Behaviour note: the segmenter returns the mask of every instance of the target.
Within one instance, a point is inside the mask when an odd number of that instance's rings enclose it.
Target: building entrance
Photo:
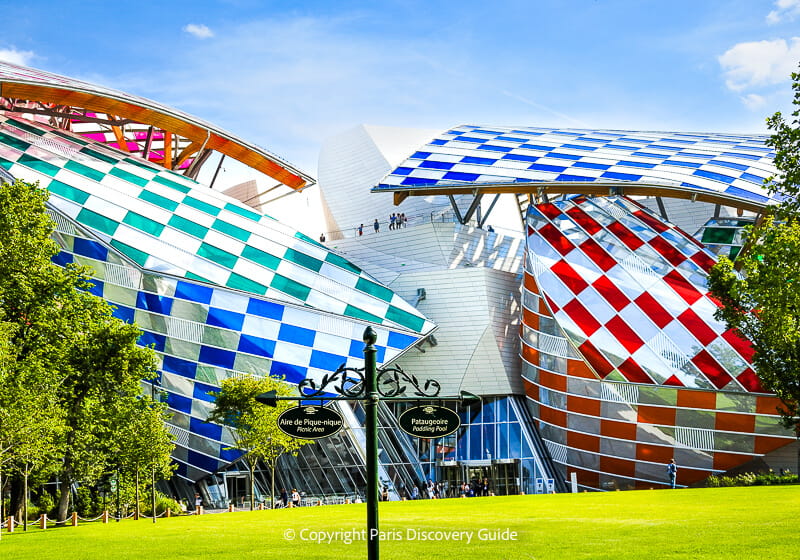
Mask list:
[[[496,495],[504,495],[519,494],[520,465],[518,460],[496,460],[494,461],[466,461],[440,462],[438,468],[438,480],[445,486],[445,497],[459,497],[461,493],[461,487],[464,482],[471,484],[475,495],[480,495],[484,478],[488,480],[489,490]]]

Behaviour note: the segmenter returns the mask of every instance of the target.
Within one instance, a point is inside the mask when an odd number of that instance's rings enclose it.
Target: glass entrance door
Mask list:
[[[514,495],[519,493],[519,462],[510,462],[508,463],[497,463],[492,465],[492,476],[490,479],[490,487],[496,495]]]
[[[463,465],[446,465],[441,467],[439,480],[444,487],[445,497],[458,497],[458,489],[463,481],[464,477],[463,471],[464,469]]]

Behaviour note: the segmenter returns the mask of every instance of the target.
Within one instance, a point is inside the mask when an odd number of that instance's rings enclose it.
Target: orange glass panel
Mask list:
[[[794,442],[790,439],[780,438],[765,436],[755,436],[754,453],[765,454],[785,446]]]
[[[683,408],[689,408],[716,409],[716,392],[695,390],[678,389],[677,402],[677,406]]]
[[[714,452],[713,456],[714,460],[713,465],[716,470],[729,470],[745,463],[753,459],[753,456],[740,454],[723,452]]]
[[[539,330],[539,315],[531,311],[526,308],[523,308],[522,313],[522,323],[535,330]]]
[[[636,440],[636,433],[637,425],[634,423],[602,419],[601,422],[601,435],[615,438],[632,440]]]
[[[589,415],[597,417],[601,416],[601,400],[593,399],[571,395],[567,395],[567,409],[571,412],[575,412]]]
[[[672,447],[644,444],[637,444],[636,453],[636,457],[638,460],[662,463],[667,463],[670,459],[674,458],[674,448]]]
[[[635,462],[630,460],[612,457],[600,456],[600,470],[614,475],[632,477],[635,475]]]
[[[598,379],[598,377],[583,360],[573,359],[567,358],[567,371],[568,375],[576,377],[592,379]]]
[[[642,405],[638,405],[638,421],[644,423],[667,425],[675,425],[675,408],[669,407],[661,407]]]
[[[562,427],[566,427],[567,423],[567,413],[564,411],[551,408],[544,405],[540,405],[540,417],[542,421]]]
[[[540,370],[539,377],[540,385],[547,388],[562,392],[566,392],[567,382],[566,376],[548,372],[544,370]]]
[[[539,352],[533,348],[522,343],[522,355],[524,360],[533,365],[539,365]]]
[[[758,396],[756,399],[756,412],[760,414],[779,415],[777,408],[781,405],[781,401],[776,397],[768,397]]]
[[[567,443],[568,447],[594,452],[599,452],[600,442],[600,437],[570,431],[567,434]]]
[[[715,429],[725,431],[733,431],[737,432],[750,433],[754,432],[755,424],[755,416],[750,414],[740,414],[721,412],[716,413]]]
[[[524,287],[529,291],[533,293],[538,294],[539,292],[538,288],[534,279],[532,275],[525,273],[524,276]]]

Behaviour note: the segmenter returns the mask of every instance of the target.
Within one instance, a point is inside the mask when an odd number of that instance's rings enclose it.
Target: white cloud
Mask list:
[[[792,72],[797,70],[798,62],[800,58],[800,37],[794,37],[788,42],[783,39],[768,41],[746,42],[735,45],[718,58],[719,62],[725,73],[727,87],[734,91],[741,91],[746,89],[773,85],[789,80]]]
[[[0,60],[14,64],[24,66],[28,66],[35,55],[33,51],[20,51],[13,48],[8,49],[0,49]]]
[[[800,13],[800,0],[776,0],[775,5],[777,9],[770,11],[765,20],[770,24],[776,24],[782,21],[793,21]]]
[[[756,110],[762,108],[766,103],[766,98],[759,94],[751,93],[741,97],[742,102],[748,109],[752,110]]]
[[[205,25],[201,24],[196,24],[192,23],[185,26],[182,30],[200,39],[205,39],[213,37],[214,35],[213,31]]]

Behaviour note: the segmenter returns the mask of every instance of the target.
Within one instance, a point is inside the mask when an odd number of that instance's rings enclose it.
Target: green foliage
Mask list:
[[[797,217],[800,213],[800,73],[792,73],[792,88],[794,92],[794,98],[793,102],[795,109],[792,113],[792,120],[787,122],[779,111],[767,120],[768,128],[775,133],[765,142],[775,150],[775,164],[779,172],[777,176],[770,179],[768,185],[771,192],[781,194],[790,198],[783,205],[783,213]]]
[[[380,503],[380,528],[388,538],[380,543],[381,558],[394,560],[447,559],[469,560],[660,559],[722,560],[735,559],[789,559],[800,546],[800,533],[793,513],[800,508],[800,486],[764,486],[747,488],[690,489],[519,496],[392,502]],[[255,557],[337,560],[366,557],[366,543],[359,533],[365,530],[365,504],[356,504],[179,517],[150,521],[82,524],[76,529],[17,532],[3,535],[2,560],[21,558],[105,558],[113,555],[114,560],[138,560],[169,555],[189,559],[238,560]],[[471,540],[413,538],[414,533],[466,531],[473,535]],[[490,540],[478,534],[482,529],[487,536],[497,529],[517,532],[513,540]],[[309,535],[313,531],[321,537],[332,535],[331,541],[318,542]]]
[[[799,408],[800,398],[800,74],[792,73],[795,107],[792,122],[786,122],[779,112],[768,120],[768,127],[775,132],[766,143],[776,150],[775,164],[780,173],[767,181],[767,189],[784,197],[783,202],[748,232],[745,248],[734,263],[723,256],[708,276],[710,292],[723,303],[714,316],[738,331],[751,342],[754,350],[753,365],[764,388],[773,392],[784,402],[779,411],[786,427],[800,430]]]
[[[88,486],[80,486],[75,493],[74,502],[74,508],[81,517],[89,517],[96,514],[96,505],[92,491]]]
[[[258,460],[264,461],[274,473],[278,458],[285,453],[297,455],[298,449],[314,441],[294,438],[286,434],[277,427],[278,416],[285,410],[296,405],[290,401],[278,401],[277,406],[273,407],[257,402],[255,397],[269,391],[275,390],[278,396],[293,396],[296,390],[281,378],[271,377],[258,377],[248,376],[228,378],[222,381],[220,391],[211,393],[215,398],[214,408],[207,420],[222,423],[234,429],[235,448],[244,452],[244,458],[249,465],[251,482],[251,510],[254,506],[253,477]],[[270,494],[274,493],[274,483]]]
[[[181,506],[177,501],[167,496],[160,492],[156,492],[156,515],[159,515],[163,513],[168,509],[170,509],[172,515],[179,515],[181,512]],[[147,503],[143,510],[146,515],[152,516],[152,505],[148,499]]]
[[[720,476],[712,475],[706,481],[706,487],[723,487],[746,486],[766,486],[773,485],[798,484],[798,476],[790,473],[778,474],[770,471],[767,473],[743,473],[732,476]]]
[[[15,484],[32,472],[43,472],[57,464],[62,485],[58,518],[66,518],[70,484],[77,481],[88,487],[113,466],[128,468],[135,464],[156,464],[160,476],[169,475],[168,458],[172,442],[163,423],[164,408],[141,397],[141,380],[156,376],[154,351],[136,345],[142,331],[113,317],[108,303],[89,293],[91,269],[72,265],[62,269],[50,260],[59,250],[53,239],[53,224],[46,212],[47,191],[34,184],[18,181],[0,185],[0,469],[13,465],[18,473]],[[141,433],[132,434],[132,425]]]
[[[49,491],[43,490],[39,496],[35,503],[36,505],[38,514],[45,513],[50,517],[54,516],[55,510],[55,501],[52,495]]]
[[[712,270],[709,279],[710,291],[723,303],[714,316],[731,328],[735,328],[751,342],[754,350],[753,363],[759,378],[765,388],[774,392],[786,403],[782,410],[787,427],[795,426],[798,411],[796,403],[800,402],[800,352],[800,228],[800,221],[777,223],[768,216],[762,226],[750,232],[751,250],[736,262],[742,271],[735,270],[734,263],[723,257]]]

